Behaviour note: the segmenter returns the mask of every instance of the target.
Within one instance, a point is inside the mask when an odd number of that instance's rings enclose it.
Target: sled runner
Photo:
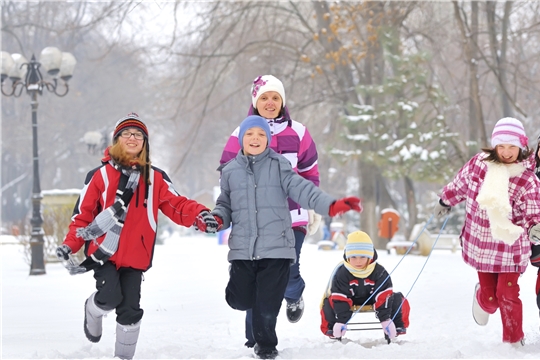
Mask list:
[[[378,330],[382,331],[382,327],[379,321],[363,321],[361,322],[351,322],[347,323],[347,331],[359,331]],[[375,311],[372,305],[366,305],[362,306],[358,305],[353,305],[351,309],[353,312],[360,313],[374,313]],[[385,333],[384,335],[385,339],[389,345],[391,341]]]

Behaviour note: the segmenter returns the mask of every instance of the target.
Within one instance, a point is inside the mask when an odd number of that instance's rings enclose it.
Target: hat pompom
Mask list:
[[[346,260],[354,256],[361,257],[365,257],[373,259],[374,255],[374,248],[373,243],[371,239],[368,234],[362,231],[357,231],[350,233],[347,237],[347,242],[345,246],[345,254]]]

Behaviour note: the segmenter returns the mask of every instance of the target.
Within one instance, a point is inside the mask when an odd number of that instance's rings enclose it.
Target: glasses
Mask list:
[[[135,133],[129,131],[129,130],[125,130],[121,132],[120,135],[123,138],[130,138],[133,134],[133,137],[137,140],[143,140],[144,136],[143,133],[139,132],[135,132]]]

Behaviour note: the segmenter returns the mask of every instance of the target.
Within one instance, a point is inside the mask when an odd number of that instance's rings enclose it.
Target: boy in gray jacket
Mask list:
[[[232,308],[244,311],[252,308],[253,316],[253,335],[256,342],[254,349],[256,355],[260,358],[275,358],[278,353],[276,347],[278,342],[275,330],[277,319],[289,277],[289,267],[295,260],[295,242],[287,198],[290,198],[306,209],[311,209],[320,214],[328,214],[332,217],[342,214],[350,210],[361,211],[360,199],[353,197],[336,200],[296,173],[288,160],[268,147],[271,140],[270,128],[266,120],[259,116],[253,115],[248,117],[241,123],[238,138],[242,149],[235,158],[220,167],[221,173],[221,193],[217,200],[215,209],[211,212],[223,228],[232,227],[228,242],[230,248],[228,259],[230,263],[230,279],[226,289],[226,300]]]

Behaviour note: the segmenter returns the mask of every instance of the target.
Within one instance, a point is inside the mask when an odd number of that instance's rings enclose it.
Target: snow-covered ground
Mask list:
[[[428,358],[447,359],[477,358],[496,359],[538,359],[540,351],[540,321],[534,295],[536,268],[530,267],[520,280],[524,312],[525,347],[516,348],[502,342],[500,315],[496,312],[485,327],[477,326],[471,315],[471,304],[474,285],[477,280],[475,271],[463,263],[460,254],[444,250],[435,250],[430,257],[406,255],[391,275],[395,290],[408,294],[411,307],[411,324],[407,334],[389,345],[385,342],[382,331],[348,331],[343,342],[331,341],[320,332],[319,302],[331,272],[343,255],[340,250],[320,251],[315,244],[304,244],[300,269],[307,284],[304,296],[306,306],[304,315],[300,322],[292,324],[287,321],[283,307],[278,319],[279,359],[347,358],[356,359],[424,359]],[[154,266],[146,273],[142,289],[142,306],[145,311],[136,355],[138,359],[233,358],[252,358],[252,350],[244,347],[244,313],[230,309],[224,299],[224,290],[228,280],[227,246],[219,245],[216,236],[199,236],[183,237],[173,235],[155,249]],[[29,267],[24,261],[22,246],[0,241],[1,263],[2,359],[109,359],[113,356],[115,317],[112,313],[104,321],[104,332],[100,344],[87,342],[83,332],[83,303],[94,290],[92,273],[72,276],[58,263],[46,264],[47,275],[29,277]],[[379,262],[391,272],[403,256],[379,251]],[[357,314],[353,321],[373,321],[373,314]]]

